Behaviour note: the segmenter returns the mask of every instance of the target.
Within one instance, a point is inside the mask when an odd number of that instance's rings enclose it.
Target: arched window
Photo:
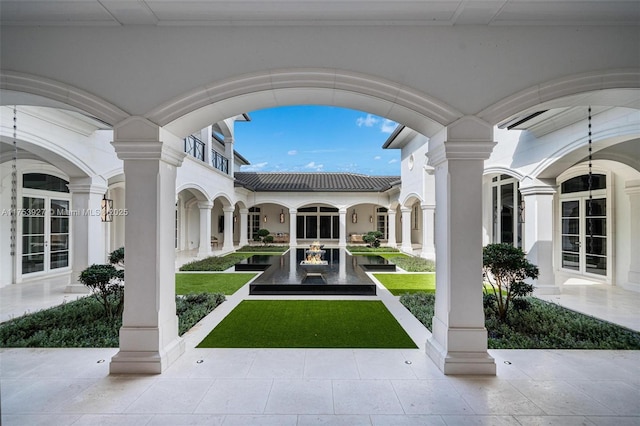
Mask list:
[[[23,175],[23,188],[65,193],[69,193],[68,185],[68,181],[52,175],[40,173],[27,173]]]

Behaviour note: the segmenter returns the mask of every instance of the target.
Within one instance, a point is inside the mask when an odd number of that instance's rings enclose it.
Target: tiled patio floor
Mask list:
[[[497,377],[444,376],[424,353],[424,345],[429,333],[385,289],[379,289],[379,296],[420,347],[414,350],[308,349],[196,349],[195,344],[240,301],[249,297],[246,285],[185,336],[187,352],[160,376],[120,376],[108,374],[109,361],[118,349],[5,349],[0,352],[0,393],[3,425],[305,425],[640,425],[640,351],[490,350],[497,363]],[[581,295],[589,293],[602,295],[615,309],[595,309],[594,315],[609,315],[633,326],[638,320],[637,303],[628,303],[636,294],[609,287],[600,289],[566,291],[556,302],[591,309],[592,300]],[[23,284],[19,292],[14,288],[0,288],[2,314],[10,307],[16,312],[24,311],[43,296],[42,290],[29,289],[36,284]],[[49,282],[46,293],[51,303],[68,296],[62,293],[66,283]]]

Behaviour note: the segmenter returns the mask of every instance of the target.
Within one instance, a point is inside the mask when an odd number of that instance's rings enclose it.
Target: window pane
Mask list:
[[[562,202],[562,217],[578,217],[579,215],[579,203],[576,199],[576,201],[566,201]]]
[[[22,273],[25,274],[35,272],[44,271],[44,254],[39,254],[37,255],[31,255],[23,256],[22,261]]]
[[[69,246],[69,238],[68,234],[55,234],[51,236],[51,251],[59,251],[68,250]]]
[[[320,238],[331,238],[331,217],[329,216],[320,216]]]
[[[333,212],[338,213],[338,208],[330,207],[320,207],[320,212]]]
[[[305,238],[311,239],[316,238],[317,238],[317,216],[307,216],[305,217],[306,225],[306,234]]]
[[[51,253],[50,258],[50,269],[54,269],[66,267],[69,265],[68,251],[61,251],[63,252]]]
[[[339,217],[340,216],[332,216],[332,235],[334,239],[336,239],[340,237]]]
[[[579,270],[579,257],[577,254],[573,254],[563,253],[562,256],[562,267],[567,269],[578,270]]]
[[[304,235],[305,235],[304,228],[305,223],[304,216],[297,215],[296,218],[296,234],[298,238],[305,238]]]
[[[575,235],[579,234],[579,219],[575,218],[577,219],[562,219],[562,233],[565,234],[571,234]]]
[[[23,209],[26,210],[23,214],[42,216],[44,215],[44,198],[23,197]]]
[[[566,181],[561,184],[561,193],[570,193],[588,191],[589,189],[589,174],[575,177]],[[591,190],[606,189],[606,176],[601,174],[592,174],[591,183]]]
[[[51,215],[54,216],[68,216],[69,214],[69,201],[65,200],[56,200],[52,199],[51,202]]]
[[[24,235],[23,238],[22,254],[30,254],[43,253],[45,245],[44,244],[44,235]]]
[[[579,247],[580,245],[578,236],[562,236],[562,251],[575,252],[575,253],[579,252]]]
[[[69,219],[67,218],[52,218],[51,221],[51,233],[68,233],[69,231]]]
[[[585,201],[585,208],[586,216],[606,216],[606,199],[602,198],[600,199],[593,199],[590,203],[589,199]]]
[[[586,237],[586,254],[606,255],[606,238],[600,237]]]
[[[492,235],[492,241],[495,243],[499,242],[498,237],[498,201],[497,192],[498,188],[494,186],[492,189],[492,205],[493,221],[492,226],[493,230]]]
[[[586,271],[590,273],[601,275],[606,275],[606,257],[602,256],[587,255],[586,258]]]
[[[606,219],[602,218],[586,218],[586,229],[585,233],[589,236],[593,235],[602,236],[606,236]]]
[[[68,182],[65,180],[52,175],[37,173],[28,173],[23,175],[23,188],[37,189],[41,190],[58,192],[69,193],[69,190],[67,186]]]
[[[22,221],[23,229],[23,235],[34,234],[44,234],[44,217],[23,217]]]

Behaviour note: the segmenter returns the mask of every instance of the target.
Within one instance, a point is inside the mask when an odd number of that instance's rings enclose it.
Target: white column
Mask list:
[[[240,217],[240,240],[239,242],[240,248],[249,244],[248,239],[248,209],[239,209]]]
[[[523,249],[528,260],[539,267],[539,278],[533,282],[536,294],[560,294],[560,288],[556,286],[553,265],[553,200],[556,190],[552,187],[542,184],[525,187],[521,186],[519,190],[523,197],[525,206],[524,213],[524,244]]]
[[[630,221],[630,234],[629,238],[630,244],[629,250],[630,264],[628,278],[629,283],[635,286],[640,285],[640,220],[637,219],[640,217],[640,180],[634,180],[625,182],[625,191],[629,198],[629,205],[630,209],[629,213]]]
[[[289,210],[290,218],[290,222],[289,237],[290,243],[289,243],[291,247],[295,247],[298,245],[297,242],[297,232],[296,234],[297,226],[297,209],[291,209]]]
[[[402,229],[402,237],[401,250],[406,253],[413,254],[413,250],[411,238],[411,209],[403,206],[401,209],[402,221],[401,225]]]
[[[347,209],[343,208],[342,207],[339,211],[339,247],[346,247],[347,243],[346,236],[347,231],[346,224],[346,219]]]
[[[211,255],[211,213],[213,205],[213,202],[209,201],[199,201],[197,205],[199,209],[199,248],[197,257],[207,257]]]
[[[487,333],[484,322],[482,287],[482,186],[483,160],[488,158],[494,146],[492,126],[474,117],[463,117],[431,138],[428,156],[430,165],[435,167],[436,201],[438,208],[435,231],[436,243],[436,300],[433,320],[432,335],[427,342],[426,351],[429,356],[445,374],[474,374],[495,375],[496,369],[495,360],[487,353]]]
[[[389,209],[388,212],[388,237],[387,246],[395,248],[397,246],[396,237],[396,214],[395,210]]]
[[[232,207],[223,207],[224,217],[224,239],[222,248],[224,252],[230,252],[234,250],[233,237],[233,214],[236,208]]]
[[[107,190],[106,182],[99,178],[72,178],[68,186],[72,197],[70,209],[72,213],[70,218],[71,234],[72,274],[70,284],[66,287],[65,292],[76,293],[88,293],[88,288],[82,284],[78,283],[78,277],[82,271],[92,264],[102,264],[107,263],[106,244],[106,229],[107,224],[102,222],[100,214],[101,201]]]
[[[110,373],[134,373],[138,374],[161,373],[184,352],[184,342],[178,335],[178,321],[175,302],[175,251],[174,247],[176,170],[182,163],[185,153],[180,151],[177,139],[173,141],[175,148],[160,140],[160,127],[140,117],[131,117],[115,127],[113,145],[119,158],[123,160],[126,189],[125,204],[128,210],[125,225],[126,275],[123,321],[119,340],[120,350],[111,360]]]
[[[226,136],[224,139],[225,152],[225,156],[228,160],[228,172],[229,176],[234,176],[234,139],[230,136]]]
[[[422,214],[422,248],[420,256],[426,259],[435,260],[434,227],[435,204],[421,204]]]

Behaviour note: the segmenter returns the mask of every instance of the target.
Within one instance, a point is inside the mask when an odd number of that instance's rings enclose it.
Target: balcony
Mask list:
[[[211,152],[211,165],[215,168],[221,171],[226,174],[230,173],[229,172],[229,160],[224,156],[212,149]]]
[[[184,152],[204,162],[205,160],[204,154],[205,152],[205,144],[195,136],[191,135],[184,139]]]

